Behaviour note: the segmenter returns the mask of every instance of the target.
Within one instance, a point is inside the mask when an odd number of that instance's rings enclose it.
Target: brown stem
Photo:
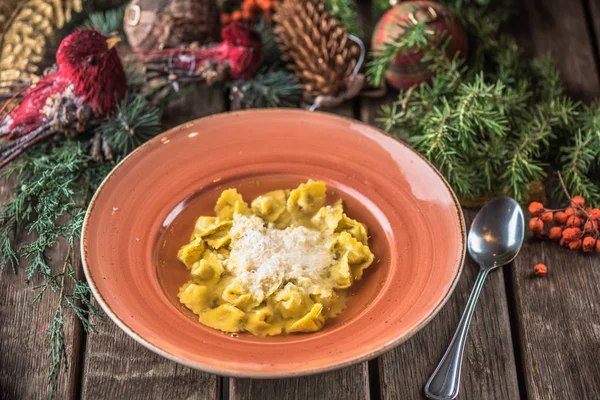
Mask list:
[[[71,246],[68,246],[68,248],[66,256],[64,261],[61,275],[62,279],[62,284],[58,299],[57,309],[59,308],[62,302],[63,296],[64,298],[65,282],[65,277],[71,253]]]
[[[562,173],[558,172],[558,177],[562,187],[565,194],[568,198],[570,202],[570,207],[574,209],[573,204],[576,204],[576,209],[577,208],[579,209],[587,216],[588,220],[592,217],[586,212],[584,208],[580,206],[575,203],[574,202],[572,198],[567,189],[561,174]]]

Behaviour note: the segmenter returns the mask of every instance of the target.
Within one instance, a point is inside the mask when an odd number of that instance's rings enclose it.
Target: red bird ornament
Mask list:
[[[56,55],[56,65],[52,72],[48,73],[26,91],[17,105],[0,120],[0,137],[5,136],[6,140],[0,146],[0,169],[28,148],[46,138],[58,133],[62,133],[72,137],[87,130],[95,123],[112,115],[120,101],[125,97],[127,83],[124,70],[115,48],[118,38],[109,38],[95,30],[88,29],[77,31],[66,37],[61,43]],[[99,159],[101,147],[106,159],[111,159],[110,146],[96,134],[92,148],[92,158]]]
[[[147,76],[150,81],[166,77],[177,91],[180,83],[195,82],[202,82],[209,85],[226,80],[242,80],[251,78],[256,72],[262,63],[262,46],[261,35],[255,30],[246,24],[240,23],[232,23],[225,27],[222,32],[223,42],[207,46],[167,49],[148,52],[142,55],[146,65]]]

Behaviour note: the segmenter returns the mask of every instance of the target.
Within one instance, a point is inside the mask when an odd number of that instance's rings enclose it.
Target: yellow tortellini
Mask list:
[[[322,182],[317,182],[310,180],[307,183],[301,184],[298,188],[291,191],[287,200],[287,209],[290,213],[295,221],[301,224],[318,212],[325,204],[326,185]]]
[[[275,190],[256,197],[249,205],[235,189],[224,190],[215,205],[215,216],[202,216],[197,219],[190,241],[179,249],[177,257],[190,270],[190,281],[181,286],[178,297],[181,303],[199,317],[199,321],[206,326],[229,333],[246,332],[259,336],[269,336],[287,333],[314,332],[320,330],[329,319],[342,313],[346,303],[346,290],[362,277],[363,271],[372,264],[374,257],[368,246],[367,226],[346,216],[341,200],[326,206],[326,184],[310,180],[293,190]],[[274,251],[267,267],[252,264],[252,260],[236,257],[236,246],[245,234],[236,225],[242,218],[260,218],[261,226],[248,243],[256,243],[258,254],[263,254],[265,243],[260,240],[274,230],[279,238],[295,229],[318,235],[318,251],[300,253],[310,267],[316,254],[325,257],[322,270],[304,274],[304,268],[294,264],[293,272],[284,273],[277,263],[285,246]],[[256,275],[260,276],[261,286],[251,285]],[[245,269],[240,267],[241,262],[246,263]],[[293,242],[288,247],[294,249]]]

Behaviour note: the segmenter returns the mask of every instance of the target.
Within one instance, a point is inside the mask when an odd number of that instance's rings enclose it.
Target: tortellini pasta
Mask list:
[[[199,317],[201,323],[212,328],[232,333],[245,331],[258,336],[268,336],[290,333],[319,331],[327,321],[343,312],[346,301],[346,290],[362,277],[364,270],[372,264],[374,257],[368,246],[368,233],[365,225],[346,216],[341,200],[332,205],[326,205],[326,187],[324,183],[310,180],[293,190],[276,190],[257,197],[249,205],[234,188],[223,191],[215,206],[215,216],[202,216],[198,218],[189,242],[181,247],[176,257],[190,270],[190,280],[181,287],[178,295],[181,303]],[[255,226],[254,230],[243,229],[242,222]]]

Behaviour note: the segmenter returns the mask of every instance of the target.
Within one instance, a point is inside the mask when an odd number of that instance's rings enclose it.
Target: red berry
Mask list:
[[[576,240],[568,242],[567,247],[572,250],[578,250],[580,249],[582,245],[582,241],[580,240]]]
[[[585,199],[581,196],[575,196],[571,199],[573,200],[571,204],[572,207],[576,207],[578,206],[582,208],[585,206]]]
[[[542,203],[538,202],[531,202],[528,208],[531,215],[535,216],[539,216],[541,212],[542,212],[544,208]]]
[[[577,227],[581,226],[581,225],[583,222],[581,218],[576,216],[570,216],[567,221],[567,225]]]
[[[600,209],[596,208],[595,208],[593,209],[592,209],[590,213],[589,212],[591,218],[594,220],[600,220]]]
[[[562,238],[567,242],[571,241],[578,240],[582,237],[582,232],[580,228],[566,228],[562,233]]]
[[[554,214],[554,222],[557,224],[562,225],[566,224],[568,217],[568,215],[564,212],[557,212],[555,213]]]
[[[543,231],[544,225],[543,221],[539,218],[535,217],[529,220],[529,227],[532,232],[539,233]]]
[[[592,252],[596,247],[596,239],[595,239],[592,237],[585,237],[583,240],[582,244],[582,248],[584,252]]]
[[[551,240],[557,240],[561,239],[562,235],[562,227],[556,226],[555,226],[549,229],[548,236]]]
[[[540,217],[542,221],[547,223],[552,222],[553,218],[553,213],[550,211],[543,211],[540,216]]]
[[[542,264],[538,264],[533,267],[533,270],[535,274],[535,275],[540,277],[545,275],[547,273],[547,269],[546,265]]]
[[[584,231],[588,233],[590,233],[595,231],[598,229],[598,225],[597,221],[593,220],[589,220],[585,223],[584,227]]]
[[[570,207],[565,210],[565,214],[568,216],[571,216],[575,214],[575,212],[573,208]]]

